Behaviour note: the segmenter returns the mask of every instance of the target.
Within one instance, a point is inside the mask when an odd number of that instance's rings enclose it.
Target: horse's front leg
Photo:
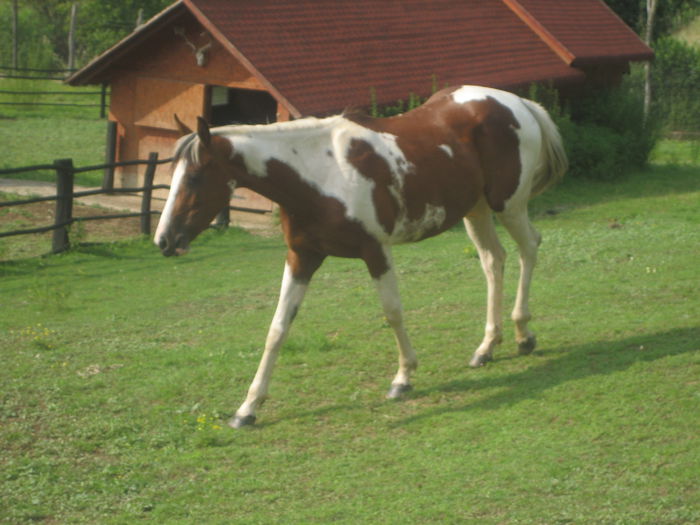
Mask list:
[[[285,266],[280,295],[276,311],[269,329],[262,358],[245,400],[229,423],[234,429],[253,424],[256,419],[256,412],[266,398],[273,369],[281,347],[306,293],[311,276],[323,261],[323,257],[303,256],[290,250]]]
[[[375,282],[386,319],[394,331],[399,353],[399,368],[387,395],[388,399],[397,399],[412,388],[410,381],[411,374],[417,369],[417,356],[411,344],[403,323],[403,314],[398,285],[389,248],[385,246],[382,250],[384,260],[386,264],[384,271],[380,274],[373,266],[371,262],[367,263]]]

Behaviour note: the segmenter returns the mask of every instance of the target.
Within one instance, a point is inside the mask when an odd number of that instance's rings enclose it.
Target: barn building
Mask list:
[[[507,89],[523,88],[534,82],[551,82],[559,88],[571,90],[590,82],[617,82],[628,69],[630,62],[650,60],[654,53],[600,0],[251,0],[179,0],[67,79],[70,85],[102,84],[111,87],[109,120],[116,123],[116,159],[146,158],[152,150],[169,157],[178,134],[173,113],[192,127],[200,114],[216,125],[231,123],[264,123],[337,113],[348,107],[368,107],[372,92],[380,105],[406,98],[410,92],[425,97],[437,86],[471,83]],[[238,189],[231,204],[237,208],[271,212],[272,203],[244,189]],[[116,185],[129,186],[139,184],[139,169],[130,166],[117,173]],[[155,181],[169,183],[169,167],[162,165]]]

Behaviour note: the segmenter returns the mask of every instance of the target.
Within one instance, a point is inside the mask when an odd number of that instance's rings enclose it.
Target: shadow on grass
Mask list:
[[[468,377],[442,383],[427,389],[417,389],[411,397],[421,398],[436,392],[465,392],[483,389],[499,389],[498,393],[480,400],[444,407],[430,408],[398,422],[393,426],[400,426],[420,420],[428,419],[448,413],[463,412],[476,409],[491,410],[514,404],[526,399],[535,398],[549,389],[568,382],[594,376],[603,376],[623,371],[640,362],[650,362],[686,353],[700,350],[700,327],[675,329],[655,334],[647,334],[616,341],[599,341],[563,348],[557,351],[563,356],[547,359],[547,351],[518,359],[546,359],[544,363],[529,367],[525,370],[496,377],[480,377],[479,370],[469,371]],[[488,366],[497,367],[502,360],[497,359]]]
[[[531,356],[498,358],[487,366],[494,368],[505,365],[510,359],[531,360],[527,369],[508,374],[486,376],[485,369],[472,370],[465,367],[464,378],[448,381],[426,388],[418,387],[409,395],[409,399],[422,399],[437,393],[466,393],[489,389],[499,390],[496,394],[474,401],[457,402],[449,406],[427,407],[415,414],[392,423],[391,427],[399,427],[423,420],[428,421],[443,414],[465,412],[472,410],[494,410],[537,397],[549,389],[568,382],[594,376],[603,376],[623,371],[640,362],[650,362],[678,355],[700,350],[700,327],[675,329],[655,334],[647,334],[614,341],[598,341],[551,350],[537,351]],[[284,417],[299,420],[310,418],[316,419],[334,413],[358,410],[359,406],[353,403],[340,403],[289,414]],[[263,418],[256,426],[275,426],[280,420]],[[547,357],[556,353],[559,357]],[[543,360],[539,365],[535,360]]]
[[[190,265],[230,255],[233,262],[237,254],[243,252],[268,252],[272,250],[281,250],[282,241],[267,241],[242,230],[231,228],[230,230],[209,232],[194,242],[189,255],[167,259],[161,255],[150,236],[143,236],[130,239],[111,242],[91,242],[77,243],[69,250],[60,254],[47,254],[19,259],[0,261],[0,277],[21,277],[27,275],[35,275],[41,271],[52,271],[75,268],[76,257],[81,255],[91,257],[95,261],[115,261],[111,269],[103,269],[102,277],[112,273],[141,272],[148,266],[152,266],[155,272],[159,263],[163,265],[167,262],[179,265]],[[284,255],[280,255],[280,261],[284,261]],[[223,236],[230,237],[219,240]]]

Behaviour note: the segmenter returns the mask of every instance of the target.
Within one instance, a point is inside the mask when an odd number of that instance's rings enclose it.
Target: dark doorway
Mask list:
[[[217,126],[232,124],[264,124],[276,122],[277,108],[277,102],[269,93],[265,91],[230,88],[222,86],[209,86],[210,113],[209,118],[212,125]]]

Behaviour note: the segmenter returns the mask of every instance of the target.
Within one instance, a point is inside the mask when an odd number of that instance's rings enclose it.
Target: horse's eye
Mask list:
[[[201,173],[197,172],[193,172],[188,175],[186,181],[187,179],[187,184],[191,186],[195,186],[199,185],[203,181],[203,177]]]

